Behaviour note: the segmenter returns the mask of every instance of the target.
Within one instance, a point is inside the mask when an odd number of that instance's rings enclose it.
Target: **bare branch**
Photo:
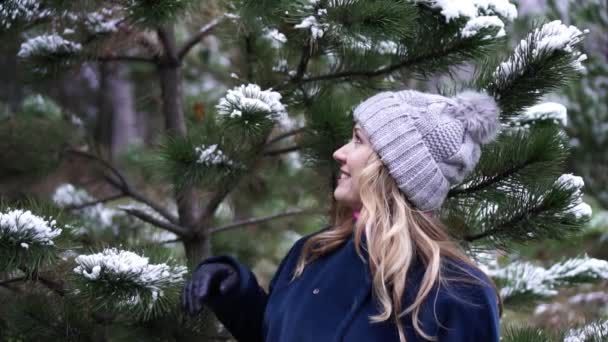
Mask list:
[[[293,79],[297,82],[301,80],[305,73],[311,56],[311,41],[307,40],[305,44],[302,48],[301,56],[296,73],[296,74]]]
[[[274,156],[286,153],[288,153],[300,150],[301,148],[301,146],[297,145],[296,146],[292,146],[284,148],[268,151],[264,152],[264,156]]]
[[[209,234],[212,234],[224,231],[241,227],[252,224],[258,224],[266,222],[280,218],[299,215],[318,214],[324,213],[325,212],[317,209],[299,209],[295,210],[289,210],[285,212],[259,218],[253,218],[237,221],[223,226],[211,228],[208,231]]]
[[[127,181],[123,174],[111,164],[105,160],[95,155],[86,152],[70,149],[67,152],[92,160],[98,162],[112,173],[117,179],[117,180],[111,177],[104,177],[107,181],[119,190],[121,190],[123,194],[145,204],[154,210],[164,218],[171,223],[176,224],[178,223],[178,219],[161,206],[158,204],[147,198],[142,194],[135,190]]]
[[[12,283],[24,281],[28,279],[26,276],[20,276],[22,277],[18,277],[9,279],[2,281],[0,281],[0,286],[7,287],[9,286],[6,286]]]
[[[224,199],[230,192],[232,188],[226,187],[220,191],[213,193],[212,197],[206,204],[204,208],[201,216],[204,220],[212,217],[218,207]]]
[[[60,296],[65,296],[66,291],[63,286],[63,284],[50,279],[40,275],[37,270],[30,272],[24,267],[18,267],[22,272],[26,274],[27,279],[31,279],[39,282]]]
[[[158,227],[169,231],[177,235],[182,236],[187,234],[187,229],[176,224],[166,221],[161,220],[141,210],[133,208],[123,207],[118,208],[122,210],[128,214],[133,216],[143,221],[151,224]]]
[[[156,65],[158,63],[156,59],[142,56],[137,56],[117,55],[109,55],[105,56],[101,56],[91,57],[90,59],[94,61],[101,62],[119,61],[126,62],[135,62],[148,63]]]
[[[335,80],[347,81],[354,77],[361,77],[370,78],[389,74],[397,70],[423,62],[438,55],[443,55],[451,53],[458,50],[457,45],[440,51],[435,51],[425,55],[421,55],[411,59],[406,59],[393,64],[372,70],[350,70],[309,77],[304,77],[299,79],[295,77],[286,80],[274,88],[276,90],[282,90],[291,84],[299,84],[299,85],[312,82]]]
[[[266,145],[270,145],[275,143],[283,139],[287,138],[291,136],[296,135],[304,131],[306,129],[303,127],[301,127],[282,134],[278,135],[272,139],[267,142]]]
[[[159,244],[168,244],[180,242],[183,240],[180,238],[175,238],[177,239],[173,239],[162,241],[160,241]]]
[[[96,200],[83,203],[76,205],[72,205],[63,207],[63,209],[70,210],[77,210],[81,209],[101,203],[105,203],[114,200],[122,198],[126,196],[123,192],[119,194],[113,195],[108,197]]]
[[[226,17],[222,16],[214,19],[204,26],[195,34],[187,40],[181,48],[180,48],[177,56],[179,60],[183,60],[183,59],[197,43],[198,43],[206,36],[211,33],[214,28]]]

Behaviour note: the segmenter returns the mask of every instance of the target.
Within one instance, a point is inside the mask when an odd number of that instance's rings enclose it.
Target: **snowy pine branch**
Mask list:
[[[67,56],[75,54],[82,50],[82,45],[78,43],[70,41],[55,33],[51,34],[46,34],[29,39],[23,43],[21,45],[18,55],[21,58],[45,57],[48,56]]]
[[[608,279],[608,261],[585,257],[570,259],[555,264],[548,269],[528,262],[513,262],[504,267],[500,267],[495,263],[491,265],[482,265],[486,273],[496,280],[500,288],[500,295],[505,303],[513,303],[522,300],[537,299],[555,296],[559,287],[571,286],[577,283],[584,283]]]
[[[148,258],[129,251],[108,248],[99,253],[79,256],[74,261],[78,264],[73,270],[82,284],[78,289],[75,294],[92,300],[98,309],[113,310],[135,314],[137,318],[145,320],[169,312],[176,301],[187,270],[186,266],[172,266],[165,263],[159,264],[151,264]]]
[[[53,13],[50,9],[45,7],[45,5],[39,0],[4,0],[0,5],[0,31],[8,30],[14,27],[20,23],[29,23],[38,21],[50,17]]]
[[[28,250],[29,245],[35,245],[50,246],[54,245],[53,240],[62,233],[62,229],[56,227],[57,222],[52,219],[48,220],[35,215],[28,210],[16,209],[10,209],[5,212],[0,214],[0,239],[6,242],[10,242],[20,246]]]
[[[27,273],[35,273],[41,265],[46,264],[56,259],[58,250],[55,245],[55,242],[59,237],[63,230],[57,227],[57,222],[51,218],[46,218],[33,214],[30,210],[14,209],[8,208],[0,213],[0,272],[11,271],[19,269]]]
[[[461,30],[462,37],[469,37],[477,34],[482,30],[490,28],[498,28],[494,37],[490,36],[487,38],[497,38],[505,35],[504,27],[505,25],[503,19],[509,22],[513,21],[518,15],[516,6],[507,0],[491,0],[475,1],[469,0],[454,2],[456,1],[442,0],[438,1],[434,0],[412,0],[416,3],[427,6],[440,12],[447,22],[463,19],[467,22]]]
[[[53,202],[60,207],[65,208],[77,207],[73,211],[83,218],[99,228],[110,228],[117,229],[116,225],[115,218],[119,216],[124,216],[120,211],[106,206],[89,194],[86,190],[77,188],[74,185],[66,183],[56,188],[52,198]],[[87,206],[80,207],[86,204],[92,204]]]
[[[248,123],[245,118],[259,114],[271,118],[286,114],[285,106],[281,102],[281,95],[277,92],[270,90],[262,90],[258,85],[252,84],[238,86],[229,90],[226,96],[221,99],[216,107],[219,114],[231,118],[244,118],[246,124]]]
[[[526,109],[525,112],[518,116],[513,118],[513,122],[514,122],[520,125],[527,125],[543,121],[549,121],[562,126],[563,127],[567,127],[568,117],[566,107],[562,104],[550,102],[544,102]]]
[[[586,342],[605,341],[606,338],[608,338],[608,320],[605,321],[592,323],[579,328],[572,329],[566,332],[563,342]]]
[[[529,34],[523,39],[510,56],[493,70],[487,69],[479,80],[481,87],[489,90],[497,99],[505,117],[516,115],[524,108],[533,105],[547,92],[566,84],[584,70],[582,63],[587,57],[578,50],[578,46],[588,31],[582,31],[573,26],[566,26],[558,20],[543,25]]]

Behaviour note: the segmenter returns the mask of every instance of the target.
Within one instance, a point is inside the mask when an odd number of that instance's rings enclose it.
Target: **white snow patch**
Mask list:
[[[223,152],[219,149],[217,144],[208,146],[202,145],[195,148],[195,152],[198,157],[197,163],[202,164],[207,166],[222,165],[228,165],[230,166],[234,164]]]
[[[499,17],[495,16],[479,16],[468,21],[464,28],[461,31],[461,35],[466,38],[471,37],[477,34],[480,30],[494,27],[499,29],[495,37],[494,38],[502,37],[506,35],[504,28],[504,23]]]
[[[492,267],[485,267],[484,270],[489,276],[506,281],[507,285],[500,290],[500,294],[503,299],[520,294],[528,293],[543,297],[555,296],[558,293],[556,287],[563,284],[567,284],[570,279],[583,276],[598,279],[608,279],[608,261],[591,258],[585,255],[584,257],[571,259],[555,264],[548,269],[534,265],[528,262],[514,262],[503,268],[496,265]]]
[[[51,219],[47,220],[34,214],[28,210],[26,211],[19,209],[8,209],[8,211],[0,214],[0,240],[7,240],[20,246],[27,249],[30,244],[49,245],[54,245],[53,239],[60,235],[63,230],[56,227],[56,221]]]
[[[21,58],[28,58],[37,55],[59,53],[76,53],[82,49],[82,45],[65,39],[57,34],[46,34],[32,38],[22,43],[19,51],[17,55]]]
[[[110,33],[118,31],[118,25],[122,19],[118,18],[112,18],[112,10],[105,8],[98,11],[89,13],[85,16],[84,21],[86,26],[89,31],[96,33]]]
[[[130,281],[135,284],[146,288],[152,291],[159,291],[162,286],[183,281],[183,276],[187,271],[186,266],[170,266],[165,263],[159,264],[150,264],[148,258],[129,251],[119,250],[115,248],[108,248],[99,253],[88,255],[80,255],[74,260],[78,264],[73,271],[91,281],[101,281],[105,282],[120,281]]]
[[[257,84],[240,85],[232,89],[221,99],[216,107],[220,115],[225,115],[232,118],[239,117],[248,112],[263,112],[270,116],[277,116],[286,115],[285,107],[281,102],[281,95],[277,92],[270,90],[261,90]]]
[[[273,48],[277,49],[282,47],[287,41],[287,39],[285,35],[277,30],[276,28],[265,28],[262,32],[265,38],[269,40],[270,41]]]
[[[513,53],[506,61],[500,64],[495,72],[495,77],[501,76],[504,77],[523,72],[523,63],[530,52],[530,47],[532,57],[537,57],[541,54],[549,54],[559,50],[572,54],[571,66],[580,72],[586,72],[582,62],[586,60],[587,56],[579,51],[575,46],[581,42],[588,30],[582,31],[574,26],[567,26],[562,24],[560,20],[556,20],[537,28],[518,44]]]
[[[591,340],[593,337],[602,338],[608,336],[608,320],[601,323],[590,324],[580,328],[574,329],[569,330],[564,338],[564,342],[583,342]]]
[[[461,0],[457,1],[451,0],[412,0],[417,3],[423,3],[432,8],[440,9],[442,14],[448,22],[461,17],[474,18],[480,15],[496,14],[510,21],[514,20],[517,16],[517,8],[507,0]]]
[[[525,112],[519,119],[526,121],[543,120],[553,120],[559,123],[563,126],[567,126],[568,119],[567,114],[567,110],[565,106],[561,104],[552,102],[546,102],[528,108]]]

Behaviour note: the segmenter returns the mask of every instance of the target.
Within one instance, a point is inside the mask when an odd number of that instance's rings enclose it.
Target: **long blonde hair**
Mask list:
[[[372,276],[372,293],[381,306],[380,314],[370,316],[371,322],[380,322],[392,319],[397,326],[400,342],[406,342],[404,328],[400,320],[402,316],[411,313],[413,327],[420,336],[428,340],[436,339],[424,332],[420,324],[419,315],[423,302],[436,284],[445,281],[441,271],[442,256],[476,267],[473,263],[451,238],[442,224],[424,213],[412,208],[383,164],[376,154],[372,153],[358,180],[362,206],[358,220],[353,220],[353,209],[338,205],[333,220],[333,227],[308,239],[303,246],[294,274],[294,279],[300,276],[308,264],[343,245],[354,234],[354,240],[357,253],[361,256],[361,237],[366,232],[370,271]],[[416,257],[419,257],[426,267],[418,292],[412,304],[406,308],[402,308],[402,298],[405,292],[406,276]]]

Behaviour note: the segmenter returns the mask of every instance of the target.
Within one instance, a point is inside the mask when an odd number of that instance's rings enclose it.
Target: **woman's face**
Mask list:
[[[374,152],[366,134],[358,123],[357,123],[353,129],[352,139],[333,153],[333,157],[340,165],[340,171],[338,176],[337,185],[334,191],[334,198],[340,202],[355,209],[360,209],[361,205],[360,195],[358,185],[358,179],[361,172],[366,165],[370,156]]]

